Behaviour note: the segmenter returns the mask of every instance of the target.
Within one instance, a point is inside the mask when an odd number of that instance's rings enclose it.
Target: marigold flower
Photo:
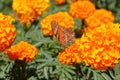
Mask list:
[[[66,3],[66,0],[55,0],[55,4],[60,5]]]
[[[87,26],[93,29],[94,28],[101,25],[102,24],[113,23],[114,21],[114,16],[111,11],[109,11],[105,9],[99,9],[97,10],[93,13],[94,14],[85,19],[85,22]]]
[[[59,13],[52,14],[48,16],[41,21],[41,26],[42,30],[45,35],[51,35],[49,36],[53,35],[52,28],[51,27],[51,23],[53,20],[58,22],[58,23],[61,27],[68,28],[73,28],[74,26],[74,21],[72,17],[66,12],[57,12]]]
[[[12,26],[12,22],[15,20],[10,16],[6,16],[1,13],[0,14],[0,52],[4,51],[6,48],[10,47],[14,40],[16,35],[16,30],[14,26],[13,24]]]
[[[89,31],[84,34],[83,35],[81,38],[76,41],[76,44],[79,44],[79,48],[78,49],[80,50],[80,54],[82,59],[87,65],[91,65],[92,66],[96,69],[105,70],[103,69],[113,68],[116,63],[118,63],[118,59],[120,58],[120,27],[119,29],[120,24],[112,24],[112,23],[107,25],[103,24],[99,27],[94,28],[92,31]]]
[[[30,24],[32,22],[39,16],[41,16],[44,11],[48,8],[50,4],[49,0],[13,0],[13,2],[12,7],[18,17],[18,18],[22,24],[23,23]]]
[[[7,55],[9,56],[10,60],[16,60],[14,59],[20,60],[24,60],[25,58],[26,62],[31,62],[34,58],[37,53],[37,49],[32,45],[26,42],[22,41],[19,42],[19,43],[13,46],[10,46],[12,47],[7,50],[6,51]]]
[[[72,16],[77,18],[84,19],[88,17],[93,14],[93,13],[96,9],[94,5],[91,1],[87,0],[81,0],[83,1],[80,0],[78,1],[77,1],[71,4],[70,7],[70,11],[69,11]]]
[[[79,1],[77,0],[70,0],[73,2]]]
[[[78,49],[77,51],[78,47],[77,45],[73,43],[72,45],[66,48],[65,49],[64,51],[60,52],[58,56],[58,60],[63,64],[71,64],[69,65],[74,64],[82,62],[81,61],[80,55]]]
[[[85,1],[83,0],[71,0],[72,2],[81,1]]]

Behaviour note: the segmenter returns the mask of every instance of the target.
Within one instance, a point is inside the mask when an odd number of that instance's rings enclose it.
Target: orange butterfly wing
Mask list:
[[[71,40],[75,37],[75,33],[73,32],[71,28],[63,28],[59,25],[58,24],[56,21],[52,21],[51,24],[52,29],[53,33],[55,36],[60,42],[62,46],[66,46],[70,40]]]

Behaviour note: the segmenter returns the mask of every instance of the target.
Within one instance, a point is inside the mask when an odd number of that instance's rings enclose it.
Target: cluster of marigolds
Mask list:
[[[69,7],[69,12],[59,12],[52,14],[49,15],[40,21],[42,32],[43,30],[44,35],[50,36],[54,35],[53,34],[51,26],[51,21],[57,21],[60,26],[66,28],[74,28],[74,18],[78,18],[84,21],[85,25],[86,25],[85,32],[82,36],[81,38],[76,38],[74,42],[69,46],[59,53],[58,58],[59,61],[63,64],[74,64],[84,62],[87,66],[91,66],[95,68],[96,69],[105,70],[103,69],[113,68],[118,62],[119,57],[120,59],[120,24],[114,23],[114,16],[111,11],[109,11],[105,9],[96,9],[95,5],[89,0],[71,0],[70,9]],[[9,16],[6,16],[1,13],[0,16],[0,52],[5,51],[11,60],[19,59],[20,60],[26,59],[26,62],[31,62],[37,53],[37,49],[29,43],[22,41],[12,47],[11,45],[14,41],[16,35],[15,30],[16,32],[14,25],[12,25],[13,18]],[[47,9],[50,5],[50,1],[48,0],[13,0],[13,6],[12,6],[20,22],[26,24],[31,24],[37,17],[42,15],[43,12],[47,10]],[[55,0],[55,3],[60,5],[65,3],[68,0]]]

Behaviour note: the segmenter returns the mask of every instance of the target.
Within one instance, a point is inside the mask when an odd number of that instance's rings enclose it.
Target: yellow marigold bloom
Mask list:
[[[1,13],[0,14],[0,52],[4,51],[6,48],[10,47],[14,40],[16,35],[16,30],[14,26],[13,24],[12,26],[12,22],[15,20],[10,16],[6,16]]]
[[[111,11],[109,11],[105,9],[99,9],[97,10],[93,13],[94,14],[85,19],[85,22],[87,26],[93,29],[94,28],[101,25],[102,24],[113,23],[114,21],[114,16]]]
[[[32,22],[39,16],[42,15],[43,12],[48,8],[50,4],[49,0],[13,0],[13,2],[12,7],[18,17],[18,18],[22,24],[23,23],[30,24]]]
[[[118,63],[118,59],[120,58],[120,27],[119,29],[120,24],[103,24],[99,27],[94,28],[92,31],[89,31],[84,34],[83,35],[80,39],[76,40],[76,44],[79,44],[80,55],[82,59],[87,65],[91,65],[92,66],[96,69],[105,70],[103,69],[113,68],[116,63]]]
[[[92,15],[93,13],[96,9],[94,5],[91,1],[87,0],[81,0],[83,1],[80,0],[78,1],[77,1],[71,4],[70,7],[70,14],[74,17],[82,19],[84,19]]]
[[[59,13],[52,14],[48,16],[41,21],[41,26],[42,30],[45,35],[53,35],[53,34],[51,26],[51,21],[53,21],[53,20],[58,22],[58,23],[61,27],[68,28],[73,28],[74,26],[74,21],[72,17],[66,12],[57,12]]]
[[[7,55],[9,56],[10,60],[16,60],[14,59],[20,60],[24,60],[25,58],[26,62],[31,62],[34,58],[37,53],[37,49],[32,45],[26,42],[22,41],[19,42],[19,43],[13,46],[10,46],[12,47],[7,50],[6,51]]]
[[[55,4],[60,5],[66,3],[66,0],[55,0]]]
[[[78,47],[76,44],[72,44],[72,45],[66,48],[65,49],[64,51],[60,52],[58,56],[58,60],[63,64],[74,64],[82,62],[81,61],[80,55],[78,49],[77,51]]]

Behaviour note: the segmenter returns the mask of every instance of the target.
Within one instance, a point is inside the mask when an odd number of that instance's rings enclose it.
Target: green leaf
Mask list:
[[[62,71],[62,69],[55,69],[53,72],[53,74],[61,73]]]
[[[60,80],[65,80],[65,74],[63,73],[61,73],[59,79]]]
[[[120,80],[120,74],[115,76],[115,80]]]
[[[44,74],[46,79],[49,79],[48,74],[49,67],[48,69],[48,67],[44,67]]]
[[[62,72],[66,75],[66,77],[72,80],[72,77],[69,72],[65,71]]]
[[[49,71],[52,75],[53,71],[53,67],[49,67]]]
[[[101,74],[104,78],[106,80],[113,80],[105,73],[101,73]]]
[[[43,59],[37,59],[36,62],[47,62],[49,60]]]
[[[47,58],[49,59],[53,57],[49,54],[47,54],[47,51],[43,51],[43,49],[40,49],[41,53]]]
[[[115,73],[115,75],[120,74],[120,59],[119,61],[115,66],[113,69]]]
[[[108,71],[111,77],[114,78],[115,78],[114,73],[109,69]]]
[[[94,80],[97,80],[97,76],[96,72],[93,71],[93,76]]]
[[[5,73],[2,71],[0,71],[0,78],[5,78]]]
[[[80,30],[82,28],[82,24],[84,23],[81,22],[83,21],[78,18],[74,18],[75,25],[74,28],[75,30],[79,28]]]
[[[38,70],[46,66],[48,64],[46,63],[42,63],[44,64],[39,64],[41,65],[37,66],[37,70]]]
[[[97,75],[97,80],[104,80],[104,78],[100,75],[102,74],[97,73],[99,74],[95,74]]]
[[[33,76],[28,79],[29,80],[37,80],[37,78]]]
[[[65,68],[65,72],[66,71],[70,73],[75,74],[75,71],[71,69],[67,68]]]
[[[91,74],[89,73],[91,73],[91,69],[88,69],[86,78],[89,79],[89,78]]]

